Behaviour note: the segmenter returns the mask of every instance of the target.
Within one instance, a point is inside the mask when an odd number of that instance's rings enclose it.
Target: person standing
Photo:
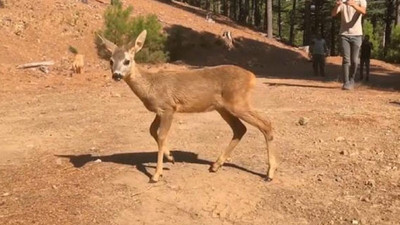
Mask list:
[[[312,42],[311,49],[313,66],[314,76],[325,76],[325,58],[328,51],[328,50],[325,39],[319,34],[318,34],[315,39],[312,40]]]
[[[342,61],[342,66],[344,82],[342,89],[347,90],[352,90],[354,87],[354,82],[355,76],[357,72],[358,60],[359,53],[362,41],[362,15],[366,15],[366,10],[367,4],[366,0],[336,0],[336,4],[331,13],[333,17],[340,13],[341,15],[340,37],[341,41],[342,53],[343,60]]]
[[[363,78],[363,72],[364,66],[365,64],[366,74],[366,81],[369,81],[370,63],[371,49],[372,51],[373,45],[369,40],[369,35],[365,35],[364,39],[361,46],[360,65],[360,79],[362,82]]]

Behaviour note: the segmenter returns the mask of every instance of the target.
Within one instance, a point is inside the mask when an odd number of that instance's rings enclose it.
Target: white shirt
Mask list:
[[[363,35],[362,28],[362,14],[356,11],[352,6],[348,6],[348,5],[344,3],[338,7],[338,13],[341,13],[341,21],[340,34],[343,35]],[[366,0],[354,0],[356,4],[365,8],[367,7],[367,3]]]

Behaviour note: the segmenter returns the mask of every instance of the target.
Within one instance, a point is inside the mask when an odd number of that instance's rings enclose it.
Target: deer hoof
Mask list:
[[[168,162],[172,162],[171,163],[175,164],[175,160],[173,156],[171,155],[173,154],[165,155],[167,154],[164,155]]]
[[[159,181],[157,181],[152,178],[149,180],[149,183],[157,183]]]
[[[267,176],[264,180],[266,181],[264,182],[272,182],[274,180],[272,178],[268,177]]]
[[[210,172],[214,172],[214,173],[218,171],[221,166],[221,165],[216,164],[218,163],[214,163],[214,164],[210,166],[209,170]]]
[[[162,175],[157,176],[155,175],[154,175],[150,178],[149,183],[157,183],[159,180],[160,179],[162,178]]]
[[[173,164],[175,164],[175,160],[173,156],[171,155],[167,156],[166,155],[167,160]]]

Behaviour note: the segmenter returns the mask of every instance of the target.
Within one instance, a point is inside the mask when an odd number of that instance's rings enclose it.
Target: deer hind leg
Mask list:
[[[274,151],[270,148],[269,143],[273,139],[272,132],[271,122],[267,119],[263,118],[256,112],[253,110],[250,109],[241,111],[236,110],[233,114],[238,117],[242,120],[258,128],[263,134],[265,138],[266,142],[266,147],[268,158],[269,167],[266,180],[270,181],[274,178],[274,173],[277,167],[277,163],[276,158]]]
[[[218,158],[216,162],[210,167],[210,172],[215,172],[222,166],[233,150],[237,145],[247,130],[244,124],[235,116],[231,114],[231,113],[224,109],[219,109],[221,110],[217,110],[225,121],[227,122],[232,129],[233,133],[233,136],[231,141],[227,147],[221,154]]]
[[[160,116],[156,115],[156,116],[150,127],[150,132],[151,136],[155,139],[156,142],[158,142],[158,133],[160,125]],[[173,163],[175,163],[174,157],[173,157],[168,148],[164,150],[164,155],[167,159],[169,161]]]
[[[160,116],[160,123],[157,136],[158,151],[157,162],[156,171],[154,175],[152,177],[150,181],[151,182],[153,183],[158,182],[159,178],[162,176],[163,168],[163,155],[164,153],[168,148],[166,144],[167,142],[167,136],[171,126],[173,118],[173,112],[165,111]]]

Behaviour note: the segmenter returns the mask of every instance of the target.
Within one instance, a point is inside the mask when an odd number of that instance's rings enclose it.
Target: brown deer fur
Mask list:
[[[73,65],[72,63],[72,68],[74,73],[78,73],[78,74],[82,73],[82,72],[84,65],[84,55],[80,54],[76,54],[74,58]]]
[[[277,165],[274,153],[269,147],[269,143],[272,139],[272,130],[270,121],[262,117],[252,109],[249,103],[250,93],[256,82],[254,74],[249,71],[233,65],[225,65],[178,72],[168,72],[148,73],[136,67],[134,56],[143,46],[147,32],[143,31],[137,39],[134,48],[126,50],[101,37],[107,48],[112,52],[111,63],[113,79],[118,80],[124,80],[143,103],[148,110],[157,114],[150,127],[150,133],[157,142],[159,150],[156,171],[150,181],[157,182],[162,174],[163,154],[170,161],[174,160],[167,146],[167,136],[175,113],[192,113],[216,110],[233,130],[233,138],[226,149],[222,153],[211,167],[209,171],[216,172],[224,163],[246,132],[246,128],[241,120],[246,122],[258,128],[263,134],[266,141],[269,163],[267,177],[268,181],[272,179]]]

